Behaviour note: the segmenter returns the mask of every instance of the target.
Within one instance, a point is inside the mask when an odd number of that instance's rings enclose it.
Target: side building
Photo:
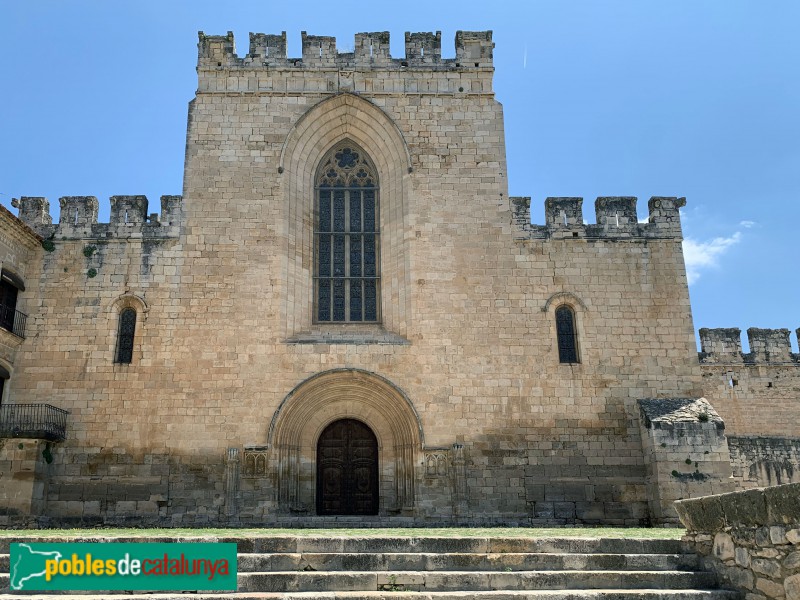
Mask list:
[[[8,438],[0,451],[0,484],[29,471],[32,484],[7,501],[7,522],[280,525],[348,524],[667,523],[676,521],[672,500],[734,489],[726,410],[717,411],[717,383],[698,362],[683,257],[678,197],[651,197],[646,222],[640,222],[634,197],[598,197],[594,224],[585,224],[581,198],[547,198],[545,225],[530,224],[530,198],[508,197],[502,108],[493,95],[492,32],[457,32],[455,59],[442,59],[439,33],[407,33],[405,58],[390,57],[388,32],[356,34],[354,53],[338,53],[335,38],[303,35],[303,57],[287,58],[285,35],[251,34],[247,56],[236,55],[233,36],[199,36],[198,89],[189,109],[183,195],[161,197],[160,213],[150,213],[145,196],[112,196],[110,223],[97,223],[99,201],[93,197],[61,197],[59,224],[50,223],[48,200],[26,196],[19,201],[21,222],[9,216],[9,226],[29,230],[32,248],[24,260],[28,334],[17,350],[5,405],[47,405],[68,413],[65,439]]]

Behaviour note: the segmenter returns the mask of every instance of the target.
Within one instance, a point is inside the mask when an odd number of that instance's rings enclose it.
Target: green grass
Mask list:
[[[686,530],[678,528],[569,527],[561,528],[533,528],[519,527],[475,528],[455,527],[451,528],[374,528],[290,529],[253,528],[241,529],[207,528],[192,529],[188,528],[107,528],[0,530],[0,538],[45,537],[93,537],[261,537],[294,536],[313,537],[476,537],[531,538],[564,537],[599,538],[676,539],[680,539]]]

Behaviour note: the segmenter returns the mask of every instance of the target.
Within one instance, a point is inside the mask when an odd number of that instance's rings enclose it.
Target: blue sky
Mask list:
[[[796,260],[800,203],[800,3],[793,1],[648,1],[413,2],[393,3],[321,2],[93,1],[0,1],[0,49],[4,64],[0,100],[0,202],[9,207],[12,196],[47,195],[56,218],[60,195],[96,195],[101,201],[101,220],[107,218],[109,195],[145,193],[155,208],[159,195],[181,193],[187,105],[194,94],[197,30],[212,34],[234,31],[240,56],[246,54],[248,32],[288,33],[290,56],[300,56],[300,31],[337,37],[339,50],[352,50],[354,32],[390,30],[393,57],[404,55],[404,31],[442,31],[444,57],[453,57],[455,30],[494,30],[496,98],[504,105],[510,194],[532,196],[533,222],[544,222],[543,205],[546,196],[584,196],[584,216],[593,223],[593,200],[598,195],[638,195],[640,220],[647,215],[646,200],[652,195],[687,196],[683,220],[695,327],[799,327],[800,280]]]

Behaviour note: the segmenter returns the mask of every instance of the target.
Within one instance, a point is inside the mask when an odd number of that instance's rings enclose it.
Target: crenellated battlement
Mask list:
[[[181,223],[182,197],[173,195],[161,196],[161,213],[148,213],[148,198],[143,195],[120,195],[110,197],[110,223],[98,223],[99,201],[95,196],[68,196],[59,198],[60,212],[58,224],[53,225],[49,210],[49,201],[43,197],[20,197],[19,202],[19,218],[44,237],[67,238],[155,238],[177,237]]]
[[[455,70],[491,69],[493,65],[493,52],[492,31],[457,31],[455,38],[456,59],[441,59],[441,32],[405,32],[405,58],[393,59],[390,53],[390,32],[364,32],[355,34],[353,52],[338,52],[335,37],[311,35],[301,31],[302,47],[302,58],[291,58],[287,56],[286,31],[279,34],[250,33],[249,53],[241,58],[236,53],[234,34],[230,32],[223,36],[206,35],[202,30],[199,34],[198,53],[198,69],[277,67],[318,69],[323,68],[352,69],[363,68],[400,69],[426,67],[434,67]]]
[[[800,355],[792,352],[789,329],[772,329],[748,328],[747,333],[750,349],[749,353],[742,352],[741,333],[740,328],[701,328],[699,334],[701,343],[700,362],[704,364],[777,364],[795,363],[800,364]],[[800,328],[795,333],[800,341]]]
[[[648,202],[649,216],[647,222],[639,222],[637,212],[637,197],[598,197],[595,202],[596,225],[584,223],[582,206],[583,197],[548,197],[545,201],[545,225],[531,225],[530,220],[530,197],[510,197],[513,222],[518,232],[516,240],[573,238],[584,239],[611,238],[615,239],[636,238],[667,238],[682,239],[682,234],[679,211],[685,204],[685,198],[653,196]]]

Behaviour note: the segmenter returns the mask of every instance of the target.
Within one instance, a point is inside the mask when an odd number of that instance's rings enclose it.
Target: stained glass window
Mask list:
[[[556,321],[559,358],[560,363],[578,363],[577,340],[574,314],[571,308],[567,306],[561,306],[556,311]]]
[[[119,318],[116,357],[115,362],[129,364],[132,362],[136,322],[136,311],[131,308],[127,308],[121,311]]]
[[[376,171],[373,164],[364,152],[353,143],[345,142],[339,144],[327,153],[321,162],[316,182],[315,257],[315,275],[316,321],[321,322],[379,322],[379,301],[380,279],[379,265],[378,190]]]

